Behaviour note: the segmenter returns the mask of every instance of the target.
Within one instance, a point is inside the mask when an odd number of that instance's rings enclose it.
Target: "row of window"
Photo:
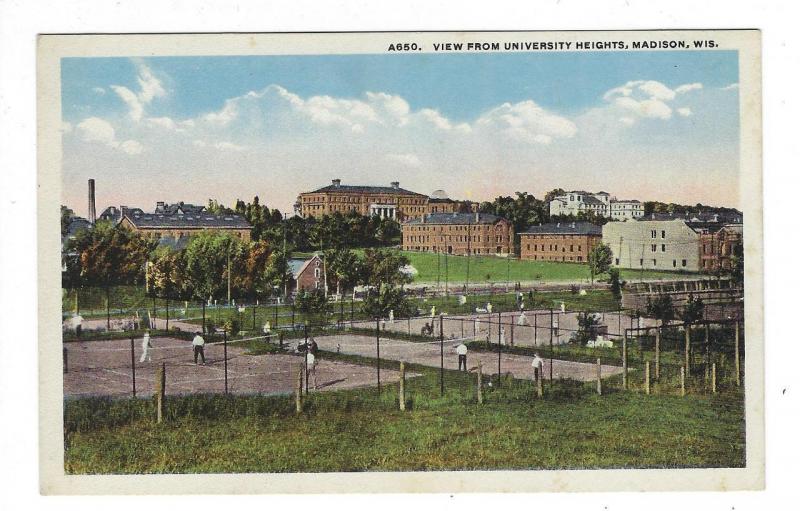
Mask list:
[[[527,243],[527,250],[530,251],[536,252],[540,251],[545,252],[545,245],[543,244],[540,245],[536,244],[532,245]],[[548,247],[548,251],[559,251],[559,244],[549,244]],[[574,252],[576,245],[571,244],[569,247],[569,252]],[[578,244],[577,247],[577,252],[582,252],[582,245]],[[566,252],[566,245],[561,245],[560,247],[562,252]]]
[[[414,246],[406,245],[402,248],[405,250],[412,251],[443,253],[454,254],[453,246],[448,246],[446,251],[444,247],[426,246]],[[506,253],[506,249],[501,246],[495,246],[494,251],[490,248],[473,248],[461,251],[455,251],[459,253],[479,255],[500,254]]]
[[[466,243],[467,241],[479,243],[482,237],[477,235],[468,236],[466,235],[461,235],[457,236],[448,236],[446,240],[451,241]],[[418,236],[405,236],[406,242],[431,242],[431,235],[420,235]],[[494,236],[494,242],[504,242],[506,241],[504,236]],[[483,242],[486,243],[490,242],[490,236],[483,236]],[[441,238],[440,236],[440,241],[445,241]]]
[[[532,259],[534,260],[551,261],[572,262],[583,262],[583,256],[560,256],[560,260],[558,256],[544,256],[534,255]]]
[[[681,267],[687,267],[687,260],[682,258],[681,263]],[[673,258],[672,262],[672,266],[677,269],[678,264],[677,260]],[[639,259],[639,266],[642,267],[646,264],[644,259]],[[652,264],[654,267],[657,266],[657,259],[652,259]],[[617,265],[621,264],[619,258],[615,258],[615,264]]]

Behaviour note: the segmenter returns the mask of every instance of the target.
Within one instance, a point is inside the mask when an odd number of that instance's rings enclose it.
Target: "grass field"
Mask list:
[[[465,282],[467,278],[467,264],[469,260],[469,281],[476,283],[498,283],[524,281],[545,281],[549,282],[568,281],[590,281],[589,265],[584,264],[508,259],[492,256],[473,256],[469,258],[462,256],[440,256],[430,253],[403,251],[402,254],[409,258],[411,264],[419,273],[414,277],[415,282],[436,283],[438,278],[443,285],[445,278],[445,258],[447,267],[447,277],[450,282]],[[635,281],[641,279],[673,279],[686,277],[690,273],[621,269],[621,276],[624,280]]]
[[[609,379],[603,396],[594,395],[593,384],[561,381],[546,389],[545,400],[534,400],[531,383],[512,379],[485,389],[485,405],[474,403],[474,375],[446,371],[446,394],[439,396],[438,370],[412,365],[408,369],[423,375],[407,381],[408,412],[398,412],[396,385],[386,386],[379,395],[375,388],[311,394],[300,417],[295,415],[291,396],[243,396],[233,397],[202,395],[167,398],[166,423],[155,425],[151,400],[82,399],[65,401],[65,469],[68,474],[369,471],[400,470],[711,467],[741,467],[744,463],[744,428],[743,393],[727,387],[716,395],[693,393],[685,397],[619,391],[619,380]],[[372,364],[374,360],[340,356],[344,360]],[[396,364],[384,362],[384,367],[395,368]]]

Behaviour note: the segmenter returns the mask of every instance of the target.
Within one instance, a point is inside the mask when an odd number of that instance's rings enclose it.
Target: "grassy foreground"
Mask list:
[[[692,394],[685,397],[619,391],[612,378],[603,396],[593,394],[593,385],[562,380],[546,391],[545,400],[535,400],[530,382],[508,380],[485,389],[485,404],[477,405],[474,399],[475,376],[447,371],[445,396],[439,397],[438,371],[415,365],[409,368],[423,376],[407,380],[408,412],[397,411],[397,386],[385,386],[380,396],[375,388],[311,394],[301,415],[294,415],[293,399],[287,396],[228,397],[201,395],[168,399],[165,424],[155,425],[150,400],[81,399],[65,401],[65,471],[70,474],[117,473],[175,473],[512,469],[690,467],[739,467],[744,465],[744,427],[743,394],[729,388],[716,395]]]
[[[473,283],[498,283],[524,281],[544,281],[551,282],[568,281],[590,281],[590,272],[587,264],[510,259],[493,256],[473,256],[469,258],[462,256],[438,256],[433,253],[401,251],[419,273],[414,278],[414,282],[436,283],[438,279],[444,286],[445,276],[445,259],[447,267],[447,279],[451,282],[465,282],[467,278],[467,265],[469,259],[469,281]],[[630,281],[636,281],[642,279],[680,279],[692,274],[677,272],[621,269],[621,278]]]

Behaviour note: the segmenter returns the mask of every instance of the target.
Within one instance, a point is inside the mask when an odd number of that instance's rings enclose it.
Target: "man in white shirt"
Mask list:
[[[194,356],[194,363],[197,364],[199,355],[202,361],[201,365],[205,365],[204,346],[205,342],[202,336],[198,332],[192,341]]]
[[[467,355],[468,349],[464,343],[460,343],[456,348],[456,352],[458,356],[458,370],[461,371],[463,366],[463,371],[467,371]]]
[[[142,353],[140,359],[140,363],[144,363],[146,361],[152,361],[151,356],[148,349],[152,348],[152,344],[151,344],[149,332],[145,332],[142,341]]]
[[[543,372],[544,360],[540,357],[538,353],[535,353],[533,359],[532,364],[531,364],[534,370],[538,369],[539,378],[543,378]]]

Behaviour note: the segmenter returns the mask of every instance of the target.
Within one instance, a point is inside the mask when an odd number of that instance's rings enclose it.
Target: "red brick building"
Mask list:
[[[490,214],[482,213],[434,213],[425,215],[402,224],[403,250],[444,253],[458,255],[474,254],[483,255],[497,254],[504,255],[509,254],[512,246],[512,229],[509,220]]]
[[[732,270],[734,263],[733,258],[736,247],[742,245],[742,235],[743,229],[741,224],[727,224],[715,231],[710,230],[701,233],[699,246],[700,250],[700,270],[706,272],[711,272],[719,270]]]
[[[582,263],[587,263],[589,253],[602,239],[602,227],[587,222],[553,223],[530,227],[527,231],[520,233],[520,259]]]
[[[325,290],[325,273],[324,262],[317,254],[308,259],[290,259],[289,264],[293,277],[292,288],[288,291],[292,292],[307,291],[312,291],[316,289]]]

